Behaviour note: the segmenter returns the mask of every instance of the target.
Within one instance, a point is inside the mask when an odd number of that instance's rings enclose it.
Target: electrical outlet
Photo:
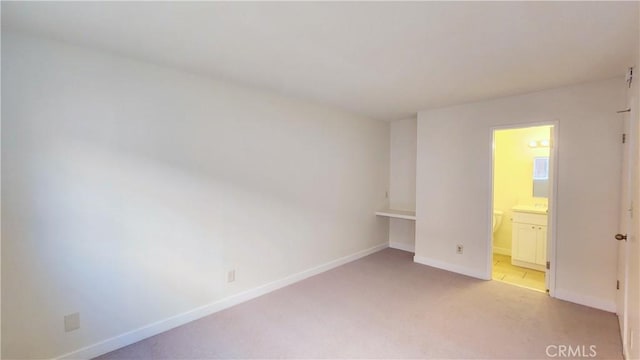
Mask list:
[[[462,254],[463,252],[463,245],[461,244],[457,244],[456,247],[456,253],[458,254]]]
[[[235,281],[235,269],[233,270],[228,271],[227,276],[227,282],[230,283]]]
[[[79,313],[75,313],[64,316],[64,326],[65,332],[68,332],[76,330],[80,328],[80,317]]]

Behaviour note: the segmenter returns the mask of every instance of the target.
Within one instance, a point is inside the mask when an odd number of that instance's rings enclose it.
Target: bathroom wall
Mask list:
[[[620,193],[622,119],[616,111],[625,107],[626,85],[622,77],[514,96],[422,111],[418,113],[416,202],[417,206],[415,261],[421,263],[480,278],[490,279],[492,176],[492,129],[501,126],[520,126],[547,121],[558,121],[558,182],[556,242],[556,258],[552,260],[552,272],[556,274],[556,286],[550,290],[559,298],[610,311],[615,310],[617,246],[611,235],[618,232]],[[456,254],[457,243],[465,246],[462,254]],[[597,258],[597,266],[592,265]]]
[[[389,200],[390,208],[404,210],[415,210],[416,166],[416,145],[417,117],[393,121],[390,124],[390,183]],[[391,247],[411,251],[415,250],[415,221],[410,220],[390,218],[389,223],[389,242]]]
[[[512,221],[512,207],[519,204],[533,205],[538,204],[547,204],[547,198],[533,198],[533,157],[549,156],[549,147],[537,147],[533,148],[529,146],[530,141],[549,140],[551,135],[549,125],[540,127],[531,127],[519,129],[508,129],[496,131],[494,137],[494,209],[503,211],[502,224],[494,235],[494,252],[511,256]]]

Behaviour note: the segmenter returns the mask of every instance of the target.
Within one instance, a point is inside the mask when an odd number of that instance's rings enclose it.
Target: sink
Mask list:
[[[523,212],[539,214],[547,214],[548,211],[547,206],[524,205],[517,205],[512,208],[513,211],[519,212]]]

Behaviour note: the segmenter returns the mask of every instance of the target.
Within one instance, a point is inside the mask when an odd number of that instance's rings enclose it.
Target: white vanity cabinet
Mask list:
[[[546,209],[533,208],[515,207],[513,209],[512,244],[512,264],[518,266],[544,271],[546,266],[547,240],[547,218]]]

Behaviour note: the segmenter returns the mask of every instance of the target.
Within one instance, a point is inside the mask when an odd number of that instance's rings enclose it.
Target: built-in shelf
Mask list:
[[[414,220],[415,222],[416,218],[415,211],[400,210],[392,209],[386,209],[378,211],[375,214],[379,216],[383,216],[393,218],[399,218],[401,219]]]

